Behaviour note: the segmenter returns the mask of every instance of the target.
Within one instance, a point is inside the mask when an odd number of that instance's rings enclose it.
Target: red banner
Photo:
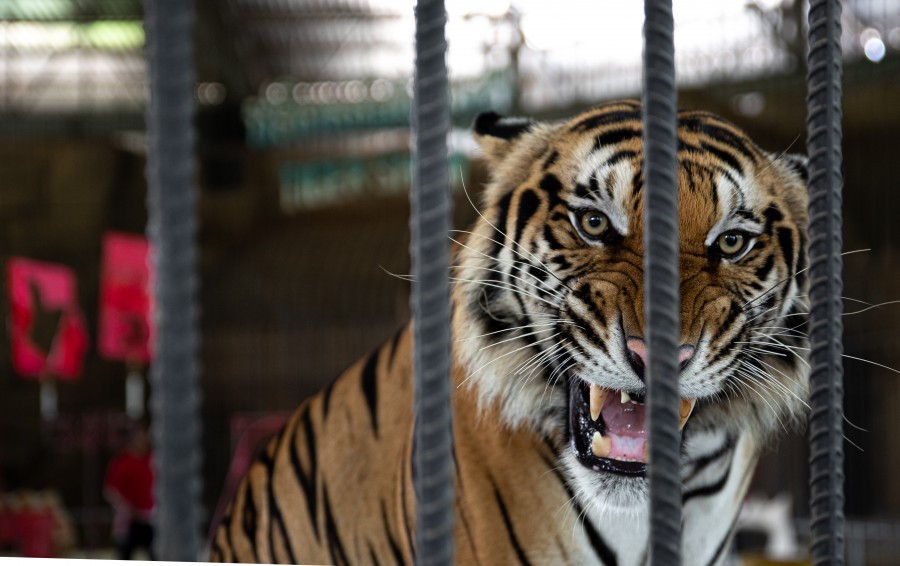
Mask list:
[[[113,232],[108,232],[103,239],[102,263],[101,268],[98,350],[102,356],[108,359],[123,360],[132,362],[149,363],[152,358],[152,345],[154,334],[152,319],[152,305],[150,289],[151,276],[149,264],[149,242],[142,236]]]
[[[66,266],[13,257],[7,263],[8,292],[10,301],[11,321],[12,362],[15,371],[25,377],[35,378],[50,376],[72,380],[80,377],[89,339],[83,315],[78,305],[76,279],[74,272]]]

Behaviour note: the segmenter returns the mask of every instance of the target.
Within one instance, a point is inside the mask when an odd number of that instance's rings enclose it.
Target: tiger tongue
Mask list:
[[[646,454],[647,432],[645,427],[646,419],[646,405],[627,402],[621,403],[618,395],[609,395],[605,401],[601,414],[606,427],[605,435],[610,436],[611,446],[608,458],[646,462]]]

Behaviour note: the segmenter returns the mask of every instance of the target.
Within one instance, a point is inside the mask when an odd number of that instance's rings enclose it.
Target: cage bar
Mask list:
[[[844,564],[844,490],[842,411],[843,396],[842,343],[842,257],[842,154],[841,97],[842,61],[841,38],[841,0],[811,0],[809,12],[809,29],[807,122],[809,169],[809,216],[810,380],[810,416],[809,420],[810,472],[811,553],[814,564]]]
[[[451,209],[447,139],[450,128],[449,84],[446,64],[445,9],[443,0],[419,0],[416,7],[416,50],[412,128],[413,153],[410,226],[411,236],[410,250],[413,279],[410,302],[414,323],[414,358],[415,422],[413,457],[413,474],[416,497],[416,564],[452,565],[454,509],[450,359],[449,240]]]
[[[644,222],[645,333],[648,352],[647,377],[648,388],[650,511],[650,559],[652,564],[671,566],[680,564],[681,513],[680,443],[678,406],[679,288],[679,248],[676,173],[676,105],[677,97],[674,60],[674,26],[671,0],[645,0],[643,117],[645,199]]]
[[[146,113],[147,140],[148,236],[152,244],[156,278],[153,290],[157,333],[155,359],[151,371],[152,395],[151,399],[153,460],[155,478],[156,520],[155,548],[159,559],[174,561],[198,560],[201,547],[201,459],[199,405],[198,315],[197,294],[196,198],[193,115],[194,60],[192,3],[181,0],[148,0],[145,5],[145,21],[150,98]]]

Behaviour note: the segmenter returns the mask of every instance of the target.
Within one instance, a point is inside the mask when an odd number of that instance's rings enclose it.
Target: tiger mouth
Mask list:
[[[585,382],[574,378],[570,386],[569,406],[570,445],[578,461],[586,467],[598,472],[608,472],[626,476],[643,477],[646,472],[649,450],[645,400],[642,393],[616,390]],[[683,429],[693,410],[696,400],[681,399],[679,409],[680,413],[679,430]]]

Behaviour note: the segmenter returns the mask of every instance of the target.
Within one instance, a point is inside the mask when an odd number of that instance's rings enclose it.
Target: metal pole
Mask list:
[[[650,482],[650,562],[655,565],[675,566],[680,564],[681,514],[680,444],[678,404],[679,290],[679,249],[676,171],[676,106],[677,94],[675,81],[672,0],[645,0],[643,99],[643,119],[645,198],[644,225],[645,329],[648,351],[649,457],[648,474]]]
[[[147,129],[148,235],[152,243],[155,266],[154,294],[156,325],[155,360],[151,369],[152,396],[151,400],[156,509],[155,522],[156,527],[155,546],[158,559],[175,561],[198,560],[201,544],[201,460],[198,379],[199,374],[197,289],[196,206],[193,113],[194,64],[192,38],[192,2],[184,0],[148,0],[145,4],[146,49],[149,75],[150,99],[146,116]]]
[[[415,424],[413,456],[416,499],[416,564],[440,565],[452,564],[454,511],[450,362],[449,245],[451,208],[447,140],[450,124],[449,87],[445,57],[446,49],[445,30],[446,16],[443,0],[420,0],[416,7],[416,62],[412,124],[414,160],[412,174],[411,210],[411,266],[414,277],[410,302],[414,320]]]
[[[841,2],[837,0],[811,0],[809,14],[808,94],[809,211],[810,309],[810,460],[811,551],[814,564],[844,564],[844,492],[842,410],[843,390],[842,351],[842,257],[842,173],[841,80],[842,76],[841,37]]]

